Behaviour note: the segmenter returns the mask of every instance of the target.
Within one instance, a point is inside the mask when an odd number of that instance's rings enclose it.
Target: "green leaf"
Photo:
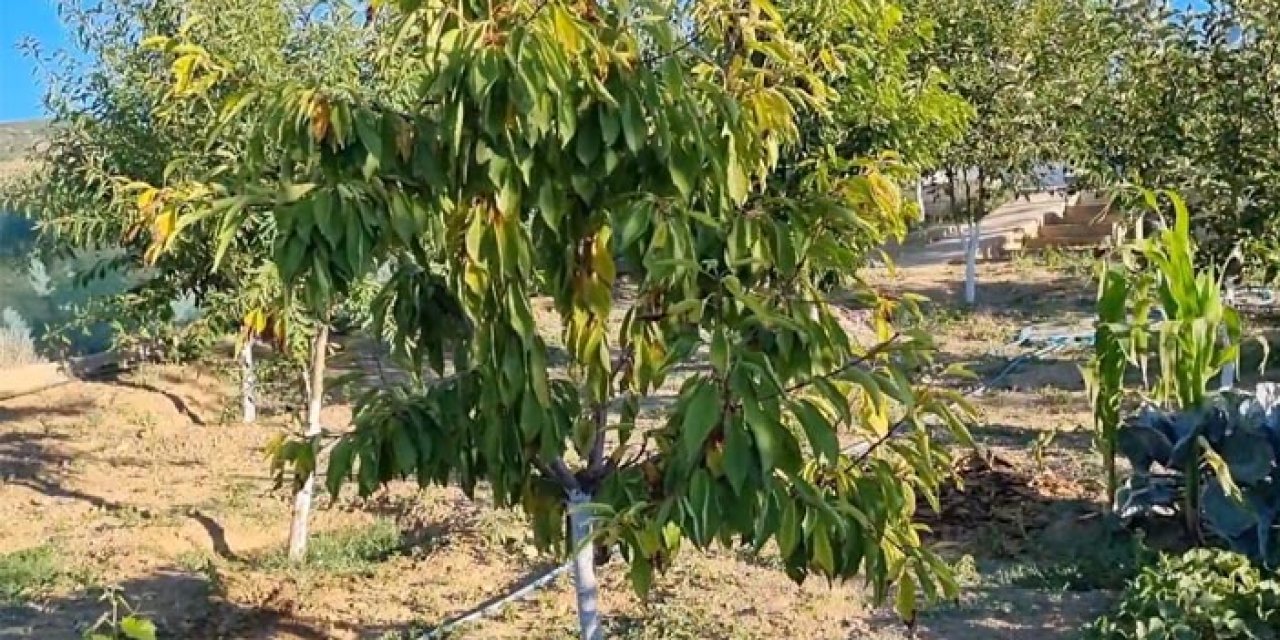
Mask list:
[[[699,169],[699,160],[695,156],[682,150],[678,150],[672,154],[669,170],[673,182],[683,197],[688,197],[692,194],[695,180]]]
[[[331,497],[336,499],[340,492],[342,484],[349,476],[353,461],[355,450],[355,442],[348,438],[342,438],[334,447],[330,455],[329,465],[325,477],[325,486]]]
[[[685,406],[681,431],[681,440],[687,459],[694,460],[700,452],[709,434],[719,421],[720,415],[719,399],[714,387],[708,382],[697,385]]]
[[[813,553],[813,558],[816,565],[824,572],[829,575],[833,573],[835,566],[834,555],[827,528],[821,521],[815,527],[812,535]]]
[[[646,557],[642,555],[638,555],[632,559],[629,570],[629,575],[634,591],[642,598],[648,594],[651,588],[653,580],[653,569],[652,565]]]
[[[623,134],[628,148],[634,155],[643,147],[647,133],[643,113],[634,98],[628,97],[622,104],[621,122]]]
[[[341,227],[335,213],[336,195],[327,190],[322,190],[313,195],[313,205],[311,210],[316,226],[331,247],[339,247],[341,239]]]
[[[396,471],[402,475],[409,475],[416,467],[418,456],[418,452],[408,431],[408,427],[402,423],[395,426],[392,436]]]
[[[795,550],[801,538],[801,523],[802,517],[799,511],[801,507],[795,499],[785,499],[777,535],[777,540],[781,556],[784,560],[790,557]]]
[[[599,156],[602,149],[599,125],[588,118],[581,122],[578,128],[576,138],[576,154],[579,161],[584,167],[591,167]]]
[[[795,402],[793,408],[813,448],[814,452],[824,457],[830,464],[838,460],[839,452],[839,446],[834,427],[825,418],[817,407],[807,400]]]
[[[370,157],[380,160],[383,156],[383,141],[381,133],[380,118],[377,114],[366,108],[356,110],[354,122],[358,138]]]
[[[751,449],[750,436],[740,421],[735,420],[725,426],[724,456],[723,461],[725,475],[735,493],[741,494],[751,467],[755,462]]]
[[[528,350],[529,364],[529,377],[530,385],[541,406],[549,407],[551,403],[548,382],[545,348],[541,343],[541,339]]]
[[[730,138],[728,151],[727,182],[728,193],[734,203],[740,205],[746,200],[748,193],[748,179],[745,171],[738,159],[732,140]]]
[[[600,107],[598,111],[601,139],[606,146],[612,146],[618,138],[621,128],[621,124],[617,113],[606,108]]]
[[[691,477],[688,500],[691,511],[690,515],[693,526],[693,539],[700,546],[705,546],[714,535],[709,526],[711,512],[714,508],[712,496],[712,481],[707,471],[703,469],[697,469]]]
[[[134,615],[130,615],[121,619],[119,623],[119,629],[122,634],[130,640],[155,640],[157,631],[155,624],[149,620]]]
[[[727,337],[723,328],[717,327],[713,334],[710,350],[711,362],[716,371],[723,376],[727,373],[729,364],[729,349]]]

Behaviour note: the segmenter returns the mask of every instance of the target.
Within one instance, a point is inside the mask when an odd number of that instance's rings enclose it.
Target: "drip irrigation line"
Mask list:
[[[458,627],[493,615],[512,602],[523,599],[538,589],[550,583],[571,567],[573,562],[569,562],[554,567],[539,574],[532,575],[523,580],[524,584],[506,595],[496,597],[464,614],[449,620],[441,624],[420,636],[417,640],[434,640],[449,633]]]

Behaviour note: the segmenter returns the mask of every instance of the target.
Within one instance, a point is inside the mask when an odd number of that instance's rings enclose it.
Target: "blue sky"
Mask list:
[[[41,100],[43,89],[34,71],[33,62],[18,49],[18,45],[24,38],[33,37],[40,41],[45,50],[53,50],[65,46],[64,31],[58,19],[54,0],[0,0],[0,122],[40,117],[42,113]]]

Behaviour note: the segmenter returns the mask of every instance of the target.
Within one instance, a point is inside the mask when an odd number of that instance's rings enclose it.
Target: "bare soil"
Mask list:
[[[0,638],[77,638],[104,610],[98,588],[114,584],[170,638],[408,638],[505,591],[554,562],[533,552],[519,516],[467,500],[460,492],[397,484],[368,500],[321,498],[312,528],[321,535],[393,523],[401,542],[375,561],[350,571],[296,570],[271,562],[284,546],[288,531],[289,487],[275,488],[261,449],[275,434],[297,427],[293,416],[275,416],[250,426],[227,419],[237,405],[234,384],[201,367],[152,366],[110,382],[75,382],[0,402],[0,554],[43,546],[52,547],[64,572],[56,583],[20,603],[0,604]],[[985,418],[973,434],[984,452],[961,460],[963,485],[947,488],[941,513],[928,515],[935,543],[963,565],[966,590],[960,602],[936,606],[918,620],[918,637],[945,639],[1067,639],[1111,602],[1111,592],[1031,584],[1019,578],[1071,560],[1081,540],[1103,535],[1095,518],[1098,471],[1089,452],[1089,410],[1077,368],[1083,353],[1028,363],[975,402]],[[904,638],[908,630],[885,609],[872,606],[860,585],[792,584],[771,557],[721,549],[705,553],[687,550],[645,602],[629,592],[624,567],[616,560],[600,569],[611,638]],[[1088,318],[1092,284],[1040,266],[1012,263],[982,266],[979,308],[960,312],[948,304],[958,289],[959,267],[922,268],[877,279],[900,290],[925,293],[938,300],[925,318],[945,361],[965,363],[988,375],[1021,351],[1007,343],[1026,322]],[[459,629],[454,638],[570,638],[576,622],[570,583],[565,577],[492,619]],[[347,425],[350,409],[339,404],[326,409],[325,424]]]

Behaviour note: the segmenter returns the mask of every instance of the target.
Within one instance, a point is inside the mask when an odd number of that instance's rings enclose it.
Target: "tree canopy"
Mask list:
[[[8,192],[13,204],[37,223],[41,251],[63,256],[106,248],[106,258],[83,274],[87,280],[111,272],[126,272],[134,286],[117,295],[96,299],[82,318],[86,323],[109,319],[117,326],[116,342],[150,341],[172,333],[175,300],[188,299],[201,309],[198,322],[168,344],[190,353],[253,319],[249,313],[279,299],[280,282],[268,258],[271,218],[256,219],[256,233],[242,235],[226,252],[221,269],[212,269],[216,245],[206,227],[196,226],[176,233],[187,202],[203,194],[198,180],[244,151],[252,129],[243,123],[223,124],[217,117],[223,101],[240,90],[239,79],[252,77],[261,82],[295,81],[368,85],[364,53],[371,46],[348,6],[327,2],[323,11],[305,0],[263,3],[232,0],[64,2],[60,10],[84,58],[79,60],[64,52],[46,52],[33,43],[29,50],[47,71],[48,93],[45,100],[52,117],[48,138],[33,157],[37,167]],[[170,84],[170,75],[192,72],[206,52],[232,73],[215,85]],[[155,34],[173,34],[202,42],[201,50],[176,47]],[[205,99],[174,101],[173,95],[199,91]],[[289,316],[288,311],[272,314],[273,320]]]
[[[760,545],[776,540],[792,577],[866,575],[880,596],[896,582],[900,611],[911,616],[916,598],[954,592],[945,564],[922,545],[912,518],[918,496],[933,502],[949,456],[929,443],[937,427],[966,442],[965,408],[953,393],[912,384],[907,373],[929,360],[928,336],[895,331],[891,323],[910,302],[859,293],[874,313],[871,345],[852,340],[818,286],[815,274],[859,268],[866,247],[905,228],[905,207],[892,180],[893,162],[847,160],[799,143],[808,126],[832,123],[840,96],[822,75],[875,53],[877,45],[797,35],[778,8],[762,0],[454,3],[409,0],[378,4],[368,28],[379,31],[374,70],[393,64],[415,79],[403,92],[370,95],[344,85],[256,80],[222,107],[225,121],[253,132],[243,153],[210,174],[176,226],[210,225],[223,247],[258,232],[253,220],[272,218],[273,261],[285,286],[314,316],[325,317],[354,282],[388,259],[397,269],[374,306],[410,371],[434,370],[404,390],[371,391],[358,406],[354,432],[341,438],[328,458],[327,481],[335,493],[351,474],[364,494],[397,477],[473,488],[485,480],[499,505],[525,508],[543,545],[564,541],[565,492],[592,500],[596,535],[621,545],[640,589],[671,561],[682,540]],[[190,68],[175,69],[175,87],[217,87],[235,72],[189,34],[179,34],[172,51],[200,51]],[[656,424],[645,424],[640,409],[679,365],[705,357],[710,364],[682,382],[674,404]],[[531,301],[540,290],[551,297],[569,367],[554,375]],[[321,449],[320,437],[282,447],[300,482],[311,476]],[[802,173],[787,189],[769,180],[785,161]],[[802,4],[812,17],[848,3],[816,0]],[[842,453],[840,438],[864,441],[859,454]],[[615,307],[622,287],[632,290],[634,305]],[[887,2],[867,18],[896,12]]]
[[[1176,8],[1155,2],[1123,3],[1108,13],[1104,28],[1111,45],[1098,90],[1081,107],[1084,126],[1076,128],[1084,141],[1075,161],[1093,184],[1107,186],[1126,182],[1178,190],[1185,195],[1207,259],[1219,262],[1239,248],[1248,265],[1268,280],[1275,276],[1277,237],[1273,214],[1277,209],[1276,173],[1280,157],[1280,106],[1272,90],[1280,76],[1276,61],[1280,8],[1272,2],[1232,1]]]

